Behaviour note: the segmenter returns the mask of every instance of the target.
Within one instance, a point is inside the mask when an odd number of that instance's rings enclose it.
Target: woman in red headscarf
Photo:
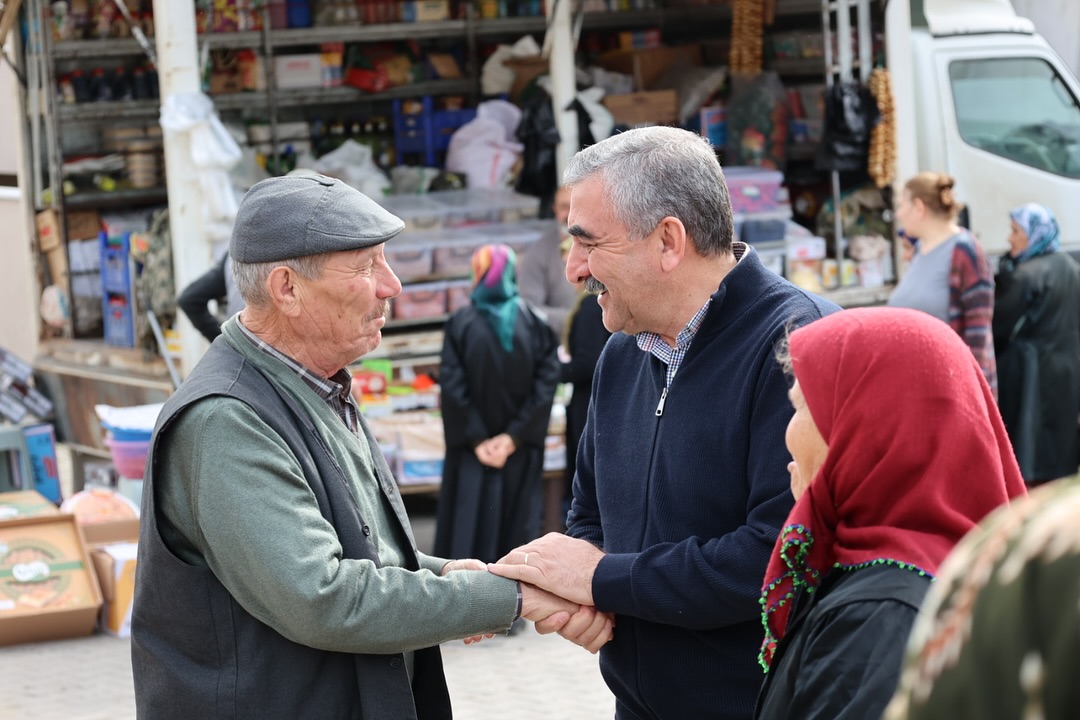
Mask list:
[[[760,659],[768,674],[758,702],[756,718],[879,718],[896,688],[907,636],[931,579],[952,547],[990,511],[1026,491],[989,385],[968,347],[944,322],[911,309],[867,308],[834,314],[793,332],[788,346],[795,382],[790,394],[795,410],[785,437],[793,459],[789,466],[796,502],[776,543],[763,588],[762,604],[765,633]]]

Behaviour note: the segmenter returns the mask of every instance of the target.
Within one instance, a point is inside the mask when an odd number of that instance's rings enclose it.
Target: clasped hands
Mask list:
[[[508,553],[496,563],[487,565],[489,572],[522,582],[522,616],[534,622],[539,633],[546,634],[554,632],[594,653],[613,637],[614,617],[612,613],[598,611],[594,605],[592,593],[593,574],[604,552],[590,543],[558,533],[550,533]]]
[[[514,441],[510,435],[503,432],[479,443],[473,450],[480,464],[494,468],[503,468],[507,460],[517,449]]]

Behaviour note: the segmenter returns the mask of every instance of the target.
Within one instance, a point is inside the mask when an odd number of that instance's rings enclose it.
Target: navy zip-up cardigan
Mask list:
[[[756,253],[749,250],[720,285],[658,413],[667,368],[660,360],[638,348],[634,337],[616,333],[608,342],[595,373],[588,419],[579,449],[567,534],[593,543],[606,551],[591,583],[596,607],[617,613],[614,639],[601,650],[600,669],[616,697],[616,717],[682,720],[751,718],[763,675],[756,658],[763,635],[758,599],[772,546],[792,505],[784,433],[793,410],[786,395],[790,385],[775,358],[776,345],[786,332],[839,309],[834,304],[801,290],[763,267]]]

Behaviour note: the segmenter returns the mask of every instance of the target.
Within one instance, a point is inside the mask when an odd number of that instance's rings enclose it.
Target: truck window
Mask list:
[[[1071,178],[1080,178],[1080,105],[1052,66],[1041,58],[999,58],[995,59],[957,60],[950,63],[949,72],[959,132],[965,142],[983,150],[1044,171]]]

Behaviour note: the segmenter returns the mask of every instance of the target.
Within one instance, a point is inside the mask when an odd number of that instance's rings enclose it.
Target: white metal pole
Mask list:
[[[573,110],[565,110],[576,97],[576,69],[574,57],[575,50],[571,25],[571,0],[556,0],[547,3],[550,25],[548,32],[552,34],[551,50],[549,56],[549,74],[551,82],[553,111],[560,138],[556,153],[556,171],[559,185],[566,165],[579,148],[577,116]]]
[[[890,70],[893,89],[897,155],[896,170],[893,186],[893,205],[900,198],[904,183],[919,171],[918,145],[919,141],[914,99],[917,92],[933,92],[928,88],[916,88],[914,76],[910,3],[906,2],[890,2],[886,8],[885,21],[886,32],[885,45],[887,66]],[[901,242],[898,238],[894,243],[894,264],[897,280],[901,277],[904,269],[902,265]]]
[[[192,159],[189,133],[165,133],[164,146],[174,278],[178,292],[207,269],[212,263],[212,250],[205,238],[202,219],[202,193]],[[153,0],[159,82],[162,101],[171,95],[197,93],[201,91],[200,74],[197,59],[197,44],[194,0]],[[207,348],[206,341],[182,314],[178,313],[177,324],[181,348],[181,374],[186,376]]]

